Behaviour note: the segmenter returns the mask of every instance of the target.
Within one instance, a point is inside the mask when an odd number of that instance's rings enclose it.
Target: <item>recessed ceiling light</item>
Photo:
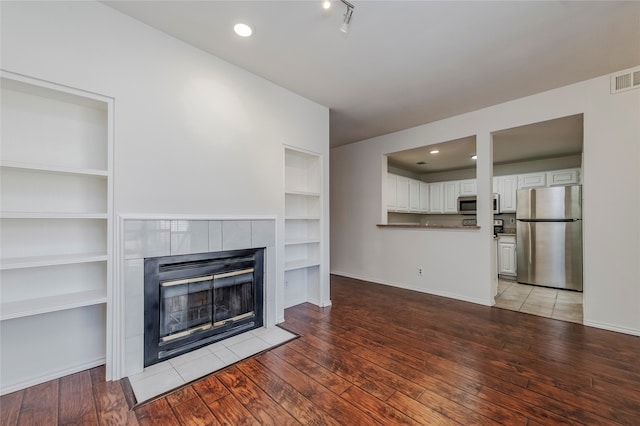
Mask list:
[[[236,34],[242,37],[248,37],[252,35],[253,33],[253,29],[248,25],[243,23],[239,23],[235,25],[234,26],[234,30]]]
[[[437,150],[434,150],[430,151],[430,154],[435,154],[439,153],[439,150],[435,149]]]
[[[472,155],[470,158],[474,160],[478,159],[477,158],[477,155]]]
[[[329,0],[325,0],[324,2],[323,0],[322,7],[325,9],[329,9],[331,6],[331,1]]]

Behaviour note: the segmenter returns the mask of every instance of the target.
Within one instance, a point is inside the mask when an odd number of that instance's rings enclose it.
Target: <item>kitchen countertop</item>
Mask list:
[[[444,225],[430,224],[426,225],[416,224],[377,224],[376,226],[380,228],[393,228],[416,229],[445,229],[468,230],[475,230],[480,229],[480,226],[473,226],[451,225]]]

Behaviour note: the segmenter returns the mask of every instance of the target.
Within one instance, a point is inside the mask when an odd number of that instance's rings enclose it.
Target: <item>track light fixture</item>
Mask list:
[[[347,8],[346,12],[345,13],[343,23],[340,28],[340,31],[347,33],[349,29],[349,26],[351,21],[354,8],[354,5],[345,0],[341,0],[341,1]]]

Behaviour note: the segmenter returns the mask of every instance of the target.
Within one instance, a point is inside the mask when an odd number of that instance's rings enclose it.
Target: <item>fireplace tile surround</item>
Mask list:
[[[121,226],[122,232],[122,240],[124,299],[124,368],[123,377],[138,377],[147,370],[143,368],[144,360],[144,258],[185,254],[192,254],[226,250],[266,247],[264,279],[265,295],[265,314],[275,311],[275,297],[269,297],[269,293],[274,294],[272,286],[276,284],[276,252],[275,248],[276,224],[275,219],[236,219],[226,220],[157,219],[124,219]],[[264,318],[267,329],[275,323]]]

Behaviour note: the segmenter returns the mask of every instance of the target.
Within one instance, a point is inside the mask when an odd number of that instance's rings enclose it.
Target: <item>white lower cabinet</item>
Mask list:
[[[516,235],[500,235],[498,241],[498,274],[515,277],[517,274],[516,239]]]

